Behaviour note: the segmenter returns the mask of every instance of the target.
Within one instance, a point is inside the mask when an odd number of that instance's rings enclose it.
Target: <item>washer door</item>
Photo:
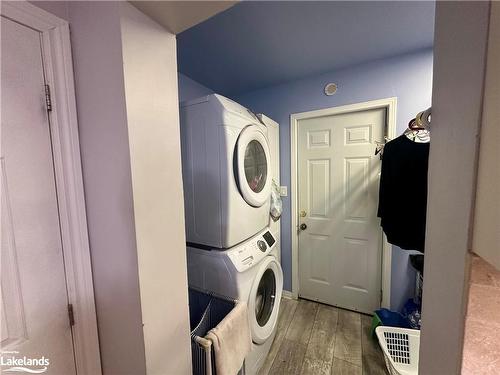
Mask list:
[[[255,125],[251,125],[243,129],[238,138],[236,150],[236,177],[240,191],[245,201],[250,205],[258,208],[268,201],[270,194],[271,182],[272,176],[271,176],[270,153],[267,139],[260,129]]]
[[[252,340],[257,344],[262,344],[270,337],[276,325],[277,321],[283,286],[283,276],[281,266],[273,256],[266,256],[259,266],[259,270],[253,283],[248,303],[252,336]]]

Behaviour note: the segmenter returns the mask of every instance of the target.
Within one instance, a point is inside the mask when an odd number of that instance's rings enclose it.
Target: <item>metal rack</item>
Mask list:
[[[238,301],[233,299],[218,295],[214,293],[206,292],[190,288],[189,291],[189,303],[191,334],[191,343],[193,375],[216,375],[217,371],[215,363],[215,354],[213,348],[212,341],[206,338],[208,331],[218,325],[230,311],[234,308]],[[243,369],[238,373],[243,375]]]

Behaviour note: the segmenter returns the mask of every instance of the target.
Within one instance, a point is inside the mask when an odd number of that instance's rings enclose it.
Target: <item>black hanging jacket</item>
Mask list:
[[[378,215],[381,219],[381,224],[389,242],[404,249],[424,251],[426,220],[428,159],[430,143],[416,143],[409,139],[404,134],[384,145],[380,183]]]

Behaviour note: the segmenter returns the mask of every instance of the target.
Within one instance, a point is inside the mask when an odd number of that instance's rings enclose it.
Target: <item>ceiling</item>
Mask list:
[[[213,16],[218,13],[227,9],[237,3],[237,1],[130,1],[134,6],[166,28],[166,29],[175,34],[179,33]]]
[[[178,59],[180,72],[221,94],[234,95],[369,61],[407,53],[432,46],[434,30],[434,2],[415,2],[411,1],[385,2],[372,1],[364,2],[305,1],[273,2],[244,1],[178,35]]]

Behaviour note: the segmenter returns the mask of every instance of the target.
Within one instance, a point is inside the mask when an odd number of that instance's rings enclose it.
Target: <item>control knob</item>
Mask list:
[[[258,240],[257,243],[258,248],[263,252],[265,252],[267,250],[267,246],[265,242],[262,240]]]

